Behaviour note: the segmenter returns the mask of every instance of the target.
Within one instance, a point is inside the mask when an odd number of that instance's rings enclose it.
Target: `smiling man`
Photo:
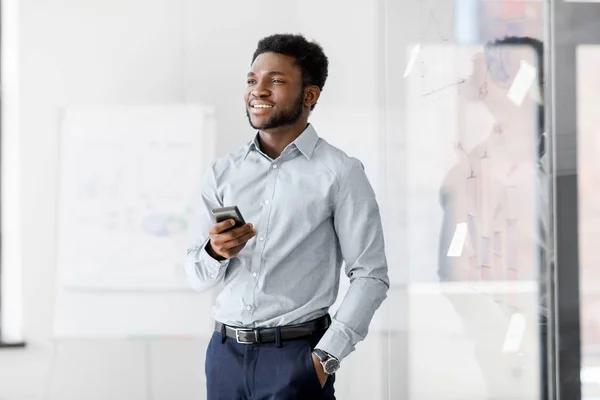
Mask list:
[[[383,237],[378,205],[361,163],[319,137],[308,119],[319,98],[328,74],[328,61],[321,47],[299,35],[272,35],[261,40],[253,56],[245,94],[247,115],[251,126],[258,131],[255,138],[238,150],[218,159],[207,172],[203,183],[200,228],[202,235],[188,251],[185,269],[191,283],[198,291],[224,284],[213,309],[215,330],[207,350],[205,365],[208,399],[334,399],[335,373],[356,344],[365,338],[372,317],[386,296],[389,285]],[[209,215],[213,208],[237,205],[248,224],[233,229],[232,220],[214,224]],[[341,269],[343,261],[351,286],[334,318],[327,313],[337,299]]]

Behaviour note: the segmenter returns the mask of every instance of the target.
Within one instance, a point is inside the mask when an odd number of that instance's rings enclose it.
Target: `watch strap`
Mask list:
[[[322,364],[324,362],[331,357],[333,357],[321,349],[314,349],[313,352],[317,357]]]
[[[339,360],[335,357],[324,351],[316,348],[313,352],[320,362],[323,367],[324,372],[329,375],[335,374],[338,369],[340,365]]]

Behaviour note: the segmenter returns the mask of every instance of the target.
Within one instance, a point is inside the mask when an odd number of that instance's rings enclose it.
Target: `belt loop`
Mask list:
[[[221,327],[221,341],[223,345],[226,342],[227,338],[226,332],[226,328],[225,324],[222,324]]]
[[[280,327],[276,327],[275,329],[276,337],[276,346],[277,348],[281,348],[282,347],[281,338],[281,329]]]

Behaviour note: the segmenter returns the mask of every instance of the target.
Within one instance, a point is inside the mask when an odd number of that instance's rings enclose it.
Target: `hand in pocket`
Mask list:
[[[318,358],[313,354],[311,352],[311,354],[313,365],[321,386],[321,388],[324,388],[328,378],[328,374],[325,373],[323,369],[322,365]]]

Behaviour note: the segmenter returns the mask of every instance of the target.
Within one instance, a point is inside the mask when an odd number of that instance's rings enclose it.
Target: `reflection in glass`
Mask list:
[[[510,36],[481,46],[454,45],[447,43],[423,46],[418,62],[424,65],[425,75],[413,73],[407,79],[408,133],[408,229],[410,240],[409,332],[411,399],[456,398],[539,399],[546,384],[541,378],[547,309],[541,300],[546,290],[540,286],[540,271],[546,252],[545,238],[548,227],[547,176],[544,136],[543,79],[543,44],[537,39]]]
[[[531,38],[508,37],[490,44],[473,58],[473,72],[461,89],[462,101],[481,103],[492,117],[493,124],[486,137],[467,151],[459,141],[458,148],[459,158],[442,183],[440,198],[444,216],[440,239],[439,272],[441,281],[469,282],[458,291],[446,291],[446,296],[464,324],[465,332],[474,342],[476,358],[490,395],[502,398],[520,398],[525,395],[536,396],[539,367],[539,339],[538,322],[539,314],[546,315],[546,309],[538,303],[538,277],[544,243],[547,215],[547,200],[544,195],[546,175],[543,163],[544,149],[543,109],[540,103],[543,89],[543,44]],[[464,221],[469,227],[463,254],[448,255],[447,250],[455,225]],[[536,80],[524,76],[526,69],[537,71]],[[467,118],[478,118],[472,112]]]

